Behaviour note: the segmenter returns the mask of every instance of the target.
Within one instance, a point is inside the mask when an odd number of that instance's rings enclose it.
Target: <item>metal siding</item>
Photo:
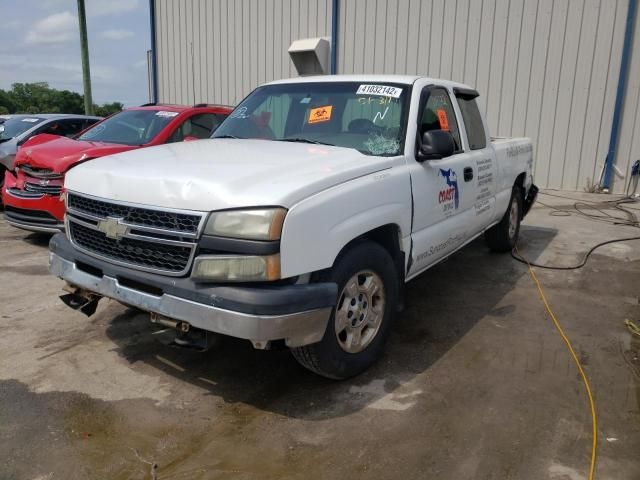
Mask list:
[[[506,29],[505,46],[503,60],[504,62],[500,82],[503,88],[498,93],[499,97],[498,101],[500,114],[498,120],[498,131],[512,130],[514,104],[516,100],[516,88],[518,68],[520,59],[520,50],[524,0],[513,0],[509,8],[508,21]]]
[[[607,73],[606,82],[604,88],[606,92],[603,108],[601,115],[602,120],[601,127],[598,132],[598,146],[596,152],[596,158],[594,159],[593,172],[594,184],[599,179],[602,168],[604,164],[608,149],[615,101],[615,96],[618,83],[618,79],[620,68],[621,56],[624,34],[627,10],[627,0],[618,0],[613,8],[613,0],[611,8],[615,10],[615,16],[613,30],[609,46],[608,57],[606,61],[607,69]]]
[[[625,174],[621,179],[616,172],[613,177],[614,192],[625,192],[631,168],[634,162],[640,158],[640,12],[636,15],[635,28],[626,92],[616,162],[616,168]]]
[[[536,145],[535,177],[540,186],[580,190],[597,181],[606,155],[616,90],[628,0],[422,0],[374,0],[367,2],[367,8],[358,0],[343,0],[340,14],[341,32],[349,32],[339,40],[340,73],[414,73],[451,79],[472,85],[481,92],[480,106],[486,112],[492,134],[498,136],[530,136]],[[619,171],[628,172],[633,161],[640,156],[640,36],[637,25],[616,164]],[[627,181],[615,174],[614,190],[621,193]],[[390,25],[399,25],[389,36]],[[407,24],[407,37],[401,30]]]
[[[540,186],[579,190],[597,181],[606,155],[617,85],[628,0],[341,0],[338,30],[338,73],[405,73],[447,78],[469,84],[481,91],[480,106],[486,111],[492,135],[531,136],[536,146],[535,177]],[[200,101],[234,104],[262,82],[296,75],[286,50],[294,39],[331,35],[332,0],[155,0],[159,101],[181,103]],[[614,174],[614,191],[623,192],[632,162],[640,156],[640,29],[637,19],[615,167],[625,175]]]
[[[161,102],[190,104],[196,102],[235,104],[259,84],[276,79],[295,76],[295,70],[286,51],[292,41],[299,38],[319,36],[329,37],[331,24],[331,0],[155,0],[157,12],[156,31],[158,66],[158,97]]]

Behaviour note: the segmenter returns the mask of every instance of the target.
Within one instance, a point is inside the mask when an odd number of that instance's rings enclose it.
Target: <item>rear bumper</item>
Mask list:
[[[288,346],[293,347],[314,343],[321,340],[337,296],[337,286],[333,283],[252,287],[247,286],[199,285],[186,278],[167,277],[160,275],[140,272],[96,259],[74,249],[63,234],[54,235],[50,243],[50,272],[74,286],[171,319],[186,322],[194,327],[213,332],[249,340],[256,344],[283,339]]]
[[[2,201],[5,207],[5,218],[8,223],[16,227],[31,231],[54,233],[59,232],[64,229],[64,203],[60,200],[60,196],[41,194],[34,194],[18,189],[16,177],[8,170],[5,174],[5,180],[2,192]]]

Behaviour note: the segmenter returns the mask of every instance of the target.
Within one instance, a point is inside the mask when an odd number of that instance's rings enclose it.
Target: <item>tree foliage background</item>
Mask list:
[[[14,83],[9,91],[0,89],[0,114],[25,113],[29,114],[46,113],[63,113],[84,114],[83,96],[78,93],[67,90],[59,90],[52,88],[45,82],[38,83]],[[123,109],[123,103],[113,102],[100,105],[94,104],[94,111],[96,116],[107,116]]]

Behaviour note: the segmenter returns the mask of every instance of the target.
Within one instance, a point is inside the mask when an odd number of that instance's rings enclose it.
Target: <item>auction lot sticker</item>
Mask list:
[[[402,88],[397,88],[397,87],[381,85],[364,84],[359,86],[356,95],[375,95],[395,98],[399,98],[402,92]]]
[[[323,122],[331,120],[332,106],[330,105],[328,106],[324,106],[311,109],[309,113],[308,122],[310,124]]]

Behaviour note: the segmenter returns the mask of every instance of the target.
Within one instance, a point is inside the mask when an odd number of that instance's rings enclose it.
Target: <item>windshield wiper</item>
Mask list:
[[[336,146],[333,144],[327,143],[300,137],[290,137],[292,138],[288,138],[276,139],[276,141],[292,142],[303,143],[331,146]]]
[[[245,137],[239,137],[232,135],[228,134],[224,134],[226,135],[223,135],[211,137],[213,139],[227,138],[236,139],[242,139]]]

